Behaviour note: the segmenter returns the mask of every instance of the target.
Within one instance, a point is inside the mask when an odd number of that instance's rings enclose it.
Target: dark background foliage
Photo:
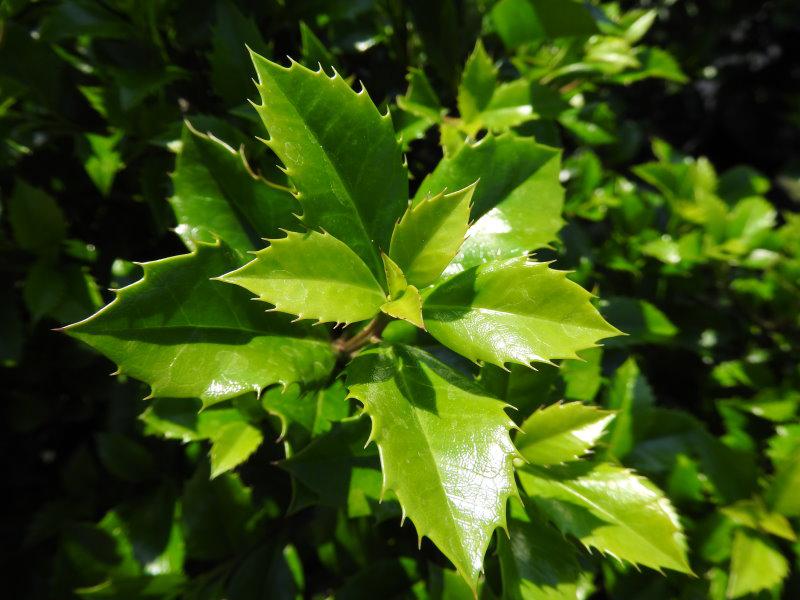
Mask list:
[[[0,199],[3,203],[0,238],[0,383],[3,413],[0,449],[6,507],[0,520],[6,597],[68,598],[74,588],[93,583],[71,569],[77,546],[99,548],[106,540],[85,541],[98,533],[84,524],[98,522],[110,509],[132,501],[145,505],[160,494],[179,497],[206,450],[141,434],[144,386],[109,376],[110,363],[52,329],[90,314],[103,300],[111,299],[106,291],[137,279],[137,262],[183,253],[168,204],[175,157],[168,144],[179,136],[182,120],[222,117],[242,133],[221,131],[223,138],[244,143],[258,168],[272,173],[272,161],[252,136],[264,134],[244,101],[255,96],[243,41],[275,57],[303,55],[302,20],[333,50],[341,72],[365,83],[375,102],[388,102],[405,91],[407,67],[420,64],[420,47],[427,47],[427,70],[446,105],[454,110],[459,73],[479,31],[485,7],[474,2],[268,1],[159,0],[154,2],[9,0],[0,7]],[[632,149],[624,157],[598,150],[603,167],[621,172],[650,158],[649,138],[658,136],[685,154],[707,156],[720,172],[745,163],[762,172],[773,184],[767,196],[779,210],[797,211],[800,162],[800,12],[796,1],[695,0],[661,2],[623,2],[625,8],[659,8],[659,16],[646,41],[670,50],[690,80],[685,86],[654,79],[598,92],[630,126]],[[608,220],[592,221],[575,217],[562,236],[561,265],[579,268],[581,254],[591,255],[597,264],[584,283],[600,285],[603,295],[650,299],[679,327],[685,344],[641,344],[635,353],[660,405],[680,408],[704,420],[715,436],[748,436],[760,468],[769,468],[763,451],[771,426],[768,422],[735,423],[737,415],[719,411],[716,402],[734,394],[752,395],[761,387],[797,383],[797,308],[739,307],[727,292],[734,270],[703,266],[666,282],[660,266],[650,264],[639,278],[606,266],[605,259],[625,233]],[[318,527],[303,511],[284,521],[273,518],[289,505],[289,477],[270,463],[282,457],[280,445],[267,443],[240,471],[268,523],[256,534],[267,540],[300,530],[298,545],[310,546],[336,528],[335,521]],[[14,242],[9,203],[23,181],[55,197],[67,227],[57,248],[31,249]],[[87,135],[108,136],[118,131],[119,168],[105,194],[84,167],[95,152]],[[308,594],[334,589],[352,577],[351,564],[336,573],[302,549]],[[745,365],[738,384],[721,389],[712,377],[713,368],[759,348],[770,355],[766,362]],[[372,540],[393,539],[394,551],[375,545],[377,559],[414,551],[413,533],[386,521],[365,536]],[[410,152],[410,168],[419,179],[442,155],[432,130]],[[225,562],[197,559],[185,568],[200,590],[204,577]],[[698,350],[696,341],[704,330],[714,330],[720,339],[713,353]],[[611,349],[603,369],[610,374],[628,354]],[[490,34],[485,42],[494,56],[502,56],[502,43]],[[566,157],[579,150],[580,142],[565,136]],[[799,593],[796,568],[785,597]],[[425,553],[434,563],[445,564],[427,544]],[[29,272],[39,265],[42,279],[33,283]],[[683,508],[700,516],[706,509],[690,504]]]

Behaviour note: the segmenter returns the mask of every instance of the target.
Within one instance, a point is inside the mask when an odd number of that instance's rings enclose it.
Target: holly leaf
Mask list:
[[[605,463],[574,462],[566,465],[546,468],[530,465],[517,470],[523,488],[535,503],[559,528],[563,533],[573,535],[588,547],[593,547],[616,558],[656,569],[668,568],[685,573],[692,573],[686,558],[686,543],[676,512],[664,494],[650,482],[626,469]]]
[[[473,51],[467,60],[462,74],[462,78],[458,90],[457,103],[460,116],[466,124],[475,123],[483,109],[487,107],[493,96],[497,83],[497,73],[492,60],[486,52],[481,40],[479,38]]]
[[[567,278],[565,272],[550,269],[547,264],[528,261],[525,257],[496,261],[468,269],[439,284],[426,298],[423,305],[424,322],[429,332],[443,344],[473,361],[484,361],[500,366],[510,363],[529,365],[533,362],[546,362],[558,358],[576,358],[577,351],[595,346],[599,339],[621,334],[605,321],[589,301],[591,294]]]
[[[263,441],[263,436],[260,430],[244,421],[230,423],[221,428],[214,436],[210,453],[211,471],[211,478],[215,478],[221,474],[234,468],[248,459],[257,449]]]
[[[406,289],[408,285],[405,275],[400,267],[387,255],[382,252],[381,257],[383,261],[389,294],[392,299],[400,297]]]
[[[380,282],[383,277],[383,269],[377,249],[387,249],[394,224],[404,211],[408,197],[408,176],[389,114],[381,115],[364,89],[357,93],[337,74],[330,78],[322,69],[315,72],[293,62],[287,69],[253,53],[252,57],[259,80],[258,87],[262,103],[257,110],[271,136],[267,144],[283,162],[288,176],[297,189],[296,196],[303,210],[302,220],[310,228],[322,228],[349,246],[364,262]]]
[[[381,306],[381,311],[393,317],[405,320],[422,329],[425,328],[422,315],[422,299],[419,290],[414,286],[408,286],[398,298],[387,302]]]
[[[267,53],[271,45],[265,41],[260,32],[257,23],[250,17],[241,12],[234,2],[224,1],[215,3],[216,20],[211,33],[212,47],[208,57],[212,90],[225,101],[227,106],[237,106],[245,103],[252,89],[250,81],[251,75],[246,48],[250,48],[262,53]]]
[[[237,409],[223,405],[214,406],[203,410],[202,402],[195,398],[156,398],[138,418],[145,424],[145,435],[158,435],[168,439],[175,439],[185,443],[212,438],[219,431],[229,424],[243,420],[243,416]]]
[[[176,160],[176,168],[173,176],[174,194],[169,200],[178,221],[176,231],[189,249],[194,250],[199,242],[213,243],[219,238],[241,254],[262,247],[261,238],[278,236],[282,227],[289,227],[298,222],[294,215],[298,208],[297,202],[286,189],[270,184],[252,173],[242,154],[211,134],[199,133],[187,120],[181,136],[181,149]]]
[[[497,544],[503,588],[503,600],[573,600],[578,597],[578,581],[580,569],[576,555],[576,548],[569,542],[553,527],[530,515],[518,504],[512,503],[509,520],[509,536],[498,535]]]
[[[506,503],[509,496],[516,494],[512,461],[516,453],[508,433],[513,421],[504,412],[505,405],[488,395],[477,385],[423,351],[405,345],[372,349],[357,356],[347,368],[347,384],[351,396],[364,404],[365,411],[372,419],[371,439],[378,444],[384,476],[384,488],[395,492],[405,513],[415,524],[419,537],[428,536],[452,562],[474,590],[491,535],[497,527],[505,525]]]
[[[555,239],[563,224],[561,217],[564,195],[564,190],[559,181],[560,165],[560,151],[537,143],[531,139],[507,134],[497,137],[488,135],[477,143],[465,145],[452,155],[445,156],[430,175],[425,178],[414,198],[414,205],[444,189],[462,189],[478,179],[479,183],[473,194],[471,216],[474,222],[468,231],[467,238],[457,255],[444,272],[449,275],[493,259],[516,256],[545,246]]]
[[[795,454],[780,462],[766,492],[767,499],[772,509],[784,515],[791,517],[800,516],[800,495],[797,491],[800,487],[800,454]]]
[[[303,433],[303,442],[329,431],[333,423],[346,418],[349,413],[349,404],[346,400],[346,390],[339,380],[329,386],[316,389],[304,390],[296,384],[284,389],[278,387],[268,390],[262,397],[262,406],[269,413],[278,417],[281,423],[280,437],[285,438],[290,429],[296,425]]]
[[[734,536],[732,548],[730,570],[726,597],[733,599],[764,590],[768,590],[778,587],[789,573],[789,564],[779,548],[764,535],[745,529],[738,529]]]
[[[524,422],[518,435],[515,440],[516,445],[522,456],[532,464],[543,465],[551,465],[575,460],[590,450],[603,434],[607,425],[614,417],[614,413],[576,402],[563,404],[557,403],[537,411]]]
[[[275,310],[295,315],[300,319],[315,319],[319,322],[351,323],[368,319],[375,315],[386,300],[386,296],[380,285],[363,260],[344,243],[327,233],[311,231],[305,233],[288,232],[285,238],[269,240],[270,246],[256,253],[256,258],[242,267],[218,278],[222,281],[240,286],[256,294],[258,299],[274,305]]]
[[[353,517],[369,515],[378,504],[381,496],[381,481],[380,462],[374,447],[365,447],[370,428],[368,420],[361,418],[353,418],[334,424],[332,428],[295,454],[279,464],[317,497],[318,504],[339,508],[347,508],[348,516]]]
[[[442,122],[446,109],[442,107],[441,102],[424,72],[419,69],[411,67],[407,75],[408,87],[404,96],[398,96],[396,100],[398,108],[413,115],[424,119],[428,126]]]
[[[424,198],[418,202],[411,204],[395,227],[392,235],[389,256],[402,270],[408,282],[421,288],[431,284],[437,279],[456,254],[464,239],[469,226],[470,204],[477,182],[462,189],[448,194],[441,192],[437,195]]]
[[[114,301],[89,318],[64,329],[67,333],[98,350],[119,365],[119,371],[151,385],[151,397],[199,397],[205,406],[251,391],[258,392],[269,385],[296,382],[312,383],[325,378],[334,366],[334,356],[324,332],[314,333],[308,329],[291,325],[286,317],[274,314],[266,314],[250,301],[247,292],[209,279],[235,267],[240,259],[231,249],[219,243],[212,245],[199,243],[195,252],[143,264],[144,275],[141,280],[118,291]]]
[[[53,198],[45,192],[32,186],[21,180],[17,180],[12,194],[7,202],[8,218],[14,238],[20,248],[39,254],[51,255],[56,253],[67,232],[67,224],[62,210]]]

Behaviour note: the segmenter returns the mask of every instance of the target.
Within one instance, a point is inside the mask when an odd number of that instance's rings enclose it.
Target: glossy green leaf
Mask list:
[[[408,196],[408,178],[389,114],[381,115],[365,91],[356,92],[337,74],[330,78],[323,70],[315,72],[295,63],[286,69],[253,53],[253,60],[259,80],[258,87],[262,103],[257,109],[270,135],[268,144],[281,160],[291,181],[297,189],[296,196],[303,210],[302,220],[310,228],[321,228],[346,244],[363,260],[379,281],[383,278],[383,269],[377,250],[388,248],[392,229],[406,207]]]
[[[546,263],[535,263],[521,257],[487,263],[460,273],[438,285],[424,301],[423,314],[426,328],[440,342],[473,361],[484,361],[500,366],[510,363],[528,364],[560,358],[575,358],[577,351],[595,346],[598,340],[620,334],[618,330],[605,322],[589,301],[591,295],[566,277],[566,273],[550,269]]]
[[[209,472],[207,466],[201,466],[185,484],[183,489],[181,523],[186,540],[186,553],[188,558],[203,560],[217,560],[236,555],[245,546],[255,538],[254,534],[259,524],[250,488],[246,487],[235,473],[225,473],[214,479],[209,479]]]
[[[378,444],[384,476],[384,488],[394,491],[405,513],[415,524],[419,537],[428,536],[452,562],[474,589],[492,533],[497,527],[505,525],[506,504],[508,497],[515,494],[512,460],[516,453],[508,434],[512,422],[504,411],[504,404],[486,395],[481,388],[421,350],[403,346],[367,350],[357,356],[347,369],[347,383],[351,396],[361,401],[372,420],[371,438]]]
[[[304,22],[300,22],[301,48],[303,59],[303,63],[310,68],[314,68],[320,65],[327,65],[336,67],[337,64],[332,54],[326,47],[316,34]]]
[[[603,380],[601,370],[603,352],[603,348],[593,348],[580,352],[581,359],[566,360],[561,363],[560,373],[565,383],[564,398],[569,400],[592,401],[599,390]]]
[[[563,537],[556,529],[537,518],[533,518],[527,514],[523,508],[514,503],[511,508],[508,527],[509,537],[500,534],[497,538],[499,559],[503,585],[503,600],[575,600],[578,596],[578,580],[580,569],[576,555],[576,548]]]
[[[408,283],[405,275],[400,267],[386,254],[382,253],[381,257],[383,261],[389,295],[391,299],[398,298],[407,289]]]
[[[500,0],[492,8],[489,14],[492,22],[505,47],[512,50],[524,44],[534,42],[544,35],[543,29],[530,0]]]
[[[761,498],[747,500],[742,500],[732,505],[721,508],[720,512],[736,523],[754,530],[772,534],[791,541],[795,540],[796,536],[788,519],[782,514],[768,511]]]
[[[499,137],[487,136],[475,144],[467,144],[453,155],[443,158],[436,168],[422,183],[414,199],[414,204],[445,189],[461,189],[478,180],[472,200],[471,218],[474,222],[468,231],[467,239],[445,273],[451,274],[492,259],[516,256],[545,246],[554,240],[563,223],[561,216],[564,192],[559,180],[560,154],[558,150],[538,144],[533,139],[504,135]]]
[[[195,398],[156,398],[139,417],[145,426],[145,433],[149,435],[158,435],[168,439],[174,439],[184,442],[197,441],[212,438],[219,431],[231,423],[243,421],[244,417],[238,410],[224,404],[210,407],[203,410],[202,401]]]
[[[86,141],[90,149],[90,151],[84,161],[84,168],[92,181],[104,197],[108,196],[117,173],[125,167],[120,153],[116,147],[122,138],[122,133],[118,131],[107,136],[95,134],[86,134]]]
[[[603,298],[599,303],[600,311],[607,320],[626,333],[626,337],[615,340],[614,344],[651,343],[662,343],[674,337],[678,332],[677,328],[662,311],[649,302],[632,298],[616,296]]]
[[[254,175],[247,164],[243,154],[211,134],[200,133],[187,121],[182,132],[180,148],[173,177],[174,195],[169,199],[178,223],[176,231],[190,250],[196,248],[198,242],[214,243],[218,238],[242,254],[262,247],[262,238],[279,236],[280,229],[297,225],[297,220],[293,215],[300,207],[288,191],[275,186]]]
[[[333,425],[331,429],[298,452],[279,464],[309,490],[316,495],[318,503],[322,505],[346,509],[348,516],[354,517],[372,514],[380,501],[382,480],[378,455],[373,446],[365,446],[370,430],[369,420],[362,418],[353,418]]]
[[[207,405],[251,391],[258,391],[272,384],[299,381],[310,383],[325,378],[333,366],[334,356],[324,332],[314,334],[305,329],[293,326],[281,315],[266,314],[241,290],[210,279],[237,266],[239,259],[233,251],[224,246],[199,244],[195,252],[143,264],[144,275],[141,280],[119,291],[115,300],[93,316],[66,328],[66,332],[95,348],[119,365],[119,371],[148,383],[153,397],[198,397]]]
[[[305,442],[330,430],[333,423],[345,419],[349,414],[349,404],[346,400],[346,390],[342,382],[338,380],[329,386],[305,391],[297,385],[290,386],[285,390],[279,387],[268,390],[262,397],[262,406],[268,412],[278,417],[281,423],[280,437],[285,438],[292,428],[296,427],[304,432],[303,441]]]
[[[441,274],[457,253],[468,230],[472,197],[477,183],[451,193],[441,192],[434,196],[426,197],[410,206],[396,226],[392,235],[389,256],[402,270],[409,283],[422,288],[434,282]]]
[[[536,412],[524,422],[515,440],[516,446],[524,458],[532,464],[551,465],[575,460],[590,450],[603,434],[607,425],[614,417],[613,413],[579,403],[574,402],[565,404],[559,403],[547,407]]]
[[[254,19],[249,15],[242,13],[235,2],[224,0],[213,5],[216,19],[211,34],[211,50],[208,55],[210,70],[210,76],[214,92],[222,98],[228,106],[237,106],[245,103],[252,95],[251,72],[247,51],[248,47],[259,53],[267,53],[270,47],[264,40]]]
[[[482,111],[489,104],[497,84],[497,74],[492,60],[486,52],[482,42],[479,39],[465,65],[458,91],[458,107],[460,115],[464,122],[468,124],[475,122]]]
[[[221,281],[240,286],[256,294],[258,299],[276,306],[275,310],[295,315],[300,319],[314,319],[320,322],[352,323],[371,318],[379,311],[386,298],[384,291],[365,263],[348,246],[328,233],[310,232],[304,233],[287,232],[287,237],[269,240],[269,247],[257,252],[255,259],[238,269],[219,277]]]
[[[528,466],[518,471],[522,486],[530,497],[564,533],[575,536],[585,545],[629,562],[657,569],[666,568],[685,573],[692,573],[686,558],[686,542],[675,510],[662,492],[647,480],[626,469],[608,464],[573,463],[563,466],[547,468]]]
[[[234,468],[248,459],[257,449],[263,441],[263,435],[259,429],[243,421],[228,423],[214,434],[210,453],[211,471],[211,477],[214,478],[225,472]]]
[[[423,71],[412,67],[406,77],[408,85],[405,95],[397,97],[396,101],[399,108],[406,112],[425,119],[430,125],[441,122],[443,115],[447,111],[441,105],[440,101],[430,82]]]
[[[789,573],[789,563],[778,548],[766,536],[744,529],[740,529],[735,532],[733,543],[726,598],[734,599],[761,591],[777,588]]]
[[[800,516],[800,495],[798,491],[800,487],[800,454],[796,453],[785,460],[780,462],[773,478],[767,491],[767,499],[773,509],[781,514],[792,517]]]
[[[62,211],[54,199],[42,190],[35,188],[21,180],[17,180],[12,194],[7,202],[8,218],[14,238],[20,248],[38,253],[51,254],[57,251],[59,245],[66,236],[67,226],[65,218]]]
[[[629,358],[615,372],[608,389],[607,407],[616,411],[616,417],[609,427],[609,434],[607,440],[607,453],[617,459],[622,459],[632,450],[636,441],[636,424],[643,414],[655,404],[655,399],[650,385],[633,358]]]
[[[418,289],[414,286],[410,284],[401,294],[398,298],[388,301],[381,306],[381,311],[396,318],[405,320],[422,329],[426,328],[425,327],[422,314],[422,298]]]

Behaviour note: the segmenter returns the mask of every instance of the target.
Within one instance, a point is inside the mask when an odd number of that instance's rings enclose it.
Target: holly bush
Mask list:
[[[1,7],[0,94],[2,216],[0,271],[12,285],[0,290],[0,356],[7,389],[5,439],[9,507],[4,517],[15,598],[343,598],[491,599],[792,597],[799,593],[800,371],[793,351],[800,339],[800,193],[791,157],[767,174],[743,163],[720,167],[636,112],[640,99],[678,98],[699,74],[682,69],[680,48],[651,42],[677,9],[565,0],[323,2],[12,0]]]

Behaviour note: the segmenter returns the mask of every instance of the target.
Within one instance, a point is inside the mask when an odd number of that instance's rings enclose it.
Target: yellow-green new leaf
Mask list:
[[[547,245],[554,240],[563,224],[561,216],[565,192],[559,180],[560,166],[560,150],[536,143],[533,139],[506,134],[498,137],[488,135],[476,143],[463,145],[460,149],[444,157],[433,172],[424,179],[414,198],[415,205],[444,189],[458,190],[478,180],[472,199],[471,219],[473,223],[468,231],[466,240],[444,274],[449,275],[494,259],[516,257]]]
[[[326,230],[349,246],[365,263],[379,281],[383,278],[383,269],[378,252],[388,248],[394,225],[405,209],[408,198],[408,176],[389,114],[381,115],[364,89],[357,93],[337,74],[330,78],[321,68],[315,72],[294,62],[287,69],[253,53],[252,57],[258,77],[258,89],[262,103],[257,109],[271,137],[267,143],[284,164],[287,175],[297,189],[296,196],[303,210],[302,220],[310,228]]]
[[[242,267],[221,277],[221,281],[241,286],[257,295],[258,299],[274,305],[275,310],[295,315],[300,319],[315,319],[319,322],[351,323],[371,318],[379,311],[386,298],[380,285],[361,258],[346,245],[328,233],[310,232],[304,233],[287,232],[287,237],[271,240],[269,247],[256,253],[256,258]]]
[[[213,438],[210,454],[211,470],[211,479],[234,468],[248,459],[257,449],[263,441],[263,436],[260,430],[244,421],[237,421],[229,424],[220,429]]]
[[[780,549],[764,535],[744,529],[740,529],[735,532],[732,548],[730,570],[726,594],[727,598],[734,599],[765,590],[769,590],[779,587],[789,572],[790,566]]]
[[[624,468],[604,463],[573,462],[566,465],[546,468],[530,465],[518,470],[522,486],[528,495],[564,533],[575,537],[588,547],[593,547],[618,559],[660,570],[666,568],[685,573],[691,573],[686,556],[686,542],[675,510],[664,494],[649,481]]]
[[[401,269],[410,283],[421,288],[433,283],[441,274],[456,254],[463,242],[469,226],[471,201],[477,182],[450,194],[442,192],[434,196],[427,197],[409,207],[395,228],[392,237],[389,255]]]
[[[261,247],[261,238],[279,236],[280,228],[299,224],[294,214],[298,211],[298,203],[287,190],[272,186],[251,173],[242,154],[212,135],[199,133],[187,122],[181,136],[181,149],[177,157],[173,181],[175,193],[170,199],[177,221],[176,231],[189,249],[193,250],[198,242],[212,243],[219,238],[245,257],[247,252]]]
[[[461,118],[467,125],[476,122],[481,112],[487,107],[493,96],[497,83],[497,74],[492,60],[486,52],[481,40],[478,40],[474,49],[465,65],[458,91],[458,107]],[[478,123],[471,133],[475,134],[480,127]]]
[[[578,596],[578,584],[580,568],[577,558],[577,548],[554,528],[536,515],[528,515],[523,507],[517,503],[512,503],[508,522],[509,536],[499,535],[497,539],[497,549],[503,586],[502,600],[576,600]]]
[[[473,361],[484,361],[503,367],[507,362],[529,365],[533,362],[548,362],[553,359],[577,358],[577,351],[595,346],[598,340],[621,334],[618,330],[607,323],[589,301],[591,294],[567,278],[565,272],[550,269],[547,264],[528,261],[524,256],[514,259],[495,261],[463,271],[440,284],[426,297],[423,306],[423,317],[427,330],[443,344]]]
[[[405,320],[422,329],[425,328],[422,315],[422,299],[418,289],[414,286],[408,286],[397,299],[387,302],[381,306],[381,311],[393,317]]]
[[[414,523],[420,537],[428,536],[452,562],[474,589],[483,564],[483,558],[493,531],[499,526],[504,527],[508,496],[516,494],[512,461],[516,453],[508,433],[513,423],[504,411],[504,403],[486,395],[480,387],[421,350],[403,346],[373,349],[358,355],[347,368],[347,383],[351,396],[362,402],[372,421],[371,439],[377,443],[381,458],[385,488],[394,491],[407,515]]]
[[[291,324],[286,316],[266,313],[250,300],[247,292],[210,279],[239,265],[239,255],[220,243],[213,245],[198,243],[196,252],[143,264],[144,275],[141,280],[118,291],[114,301],[93,316],[66,328],[66,332],[90,345],[119,365],[119,371],[150,384],[153,397],[192,397],[201,399],[205,406],[252,391],[258,392],[269,385],[296,382],[313,383],[327,377],[334,365],[334,357],[326,332]]]
[[[603,434],[607,425],[614,418],[614,413],[576,402],[563,404],[558,403],[537,411],[524,422],[515,440],[516,446],[524,458],[532,464],[551,465],[575,460],[590,450]]]
[[[388,289],[390,298],[398,298],[405,290],[409,286],[402,269],[386,254],[382,252],[381,257],[383,261]]]

